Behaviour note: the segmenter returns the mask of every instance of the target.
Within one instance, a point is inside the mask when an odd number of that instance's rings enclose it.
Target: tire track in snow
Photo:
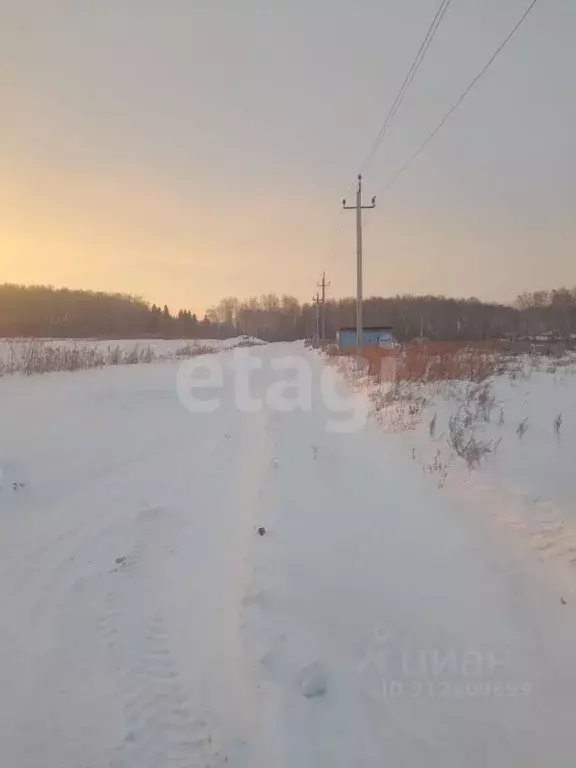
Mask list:
[[[18,498],[18,516],[3,516],[3,568],[10,569],[4,585],[13,625],[2,642],[9,658],[21,643],[26,679],[10,665],[6,675],[6,692],[15,691],[12,710],[0,733],[0,763],[20,768],[43,764],[65,768],[219,768],[228,763],[237,768],[267,768],[278,763],[261,749],[270,714],[247,665],[239,614],[251,564],[246,559],[251,544],[262,545],[251,526],[260,522],[263,477],[274,470],[266,428],[269,414],[241,414],[234,404],[234,391],[227,377],[221,413],[205,418],[151,408],[143,429],[129,435],[124,446],[122,423],[111,418],[103,426],[98,411],[87,401],[87,414],[99,435],[101,449],[118,440],[120,462],[97,471],[113,457],[79,441],[77,457],[53,444],[49,462],[41,451],[31,459],[24,444],[19,449],[36,473],[30,499]],[[49,421],[29,429],[35,442],[47,444],[46,431],[59,415],[51,411]],[[140,451],[152,442],[153,448],[146,457]],[[72,485],[66,485],[66,475],[74,474]],[[144,499],[152,509],[141,511]]]
[[[121,675],[121,682],[125,695],[126,736],[112,764],[116,768],[130,768],[137,766],[144,768],[156,768],[160,765],[172,768],[190,768],[201,765],[207,768],[219,768],[226,763],[226,757],[220,753],[220,742],[211,713],[196,713],[190,703],[190,697],[184,689],[170,653],[170,637],[159,614],[151,622],[138,652],[134,654]]]
[[[160,507],[142,511],[138,519],[142,529],[132,549],[121,561],[110,575],[116,583],[107,591],[105,611],[100,621],[99,632],[116,682],[124,713],[124,738],[114,751],[110,761],[112,768],[159,768],[191,768],[195,766],[218,768],[226,763],[226,756],[222,754],[220,738],[212,714],[198,710],[192,703],[192,697],[181,678],[171,650],[171,637],[163,617],[161,601],[155,589],[157,570],[147,571],[149,564],[157,566],[164,553],[166,511]],[[149,602],[143,605],[132,597],[142,589],[149,589]]]

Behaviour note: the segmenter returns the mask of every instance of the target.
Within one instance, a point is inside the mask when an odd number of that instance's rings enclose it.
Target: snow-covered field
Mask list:
[[[507,373],[487,378],[486,382],[487,406],[483,407],[472,397],[463,410],[473,417],[468,436],[492,446],[492,450],[472,471],[451,447],[450,421],[462,411],[467,392],[484,389],[484,385],[443,383],[405,387],[425,399],[425,406],[415,419],[406,418],[406,403],[401,402],[375,416],[384,428],[397,434],[399,448],[411,456],[431,481],[455,495],[482,517],[490,516],[511,531],[518,544],[534,549],[539,559],[556,570],[556,577],[563,577],[567,589],[572,589],[576,567],[576,480],[574,476],[574,457],[576,453],[576,360],[570,358],[561,361],[535,357],[515,362]],[[379,389],[364,378],[360,384],[369,395]]]
[[[196,339],[154,340],[137,339],[129,340],[51,339],[8,339],[0,340],[0,376],[17,374],[34,375],[53,372],[85,370],[113,365],[148,363],[183,359],[224,350],[262,345],[266,343],[258,339],[244,335],[238,337],[221,340],[200,340]]]
[[[541,550],[515,545],[506,506],[514,491],[540,510],[548,503],[563,513],[574,497],[574,379],[543,373],[521,382],[496,382],[506,418],[485,425],[503,438],[496,456],[470,475],[461,459],[452,460],[442,489],[430,464],[444,445],[450,402],[441,398],[426,407],[421,425],[400,434],[371,422],[365,428],[343,434],[326,426],[344,416],[322,392],[325,361],[301,344],[273,344],[243,352],[262,366],[252,374],[251,395],[266,404],[251,411],[238,409],[238,363],[232,350],[205,358],[222,365],[217,409],[186,410],[177,394],[178,361],[0,380],[0,597],[0,765],[9,768],[272,768],[333,768],[397,766],[451,768],[574,766],[573,719],[576,696],[576,591],[540,558]],[[287,393],[305,368],[311,406],[291,412],[273,407],[279,386]],[[340,392],[353,407],[364,397],[340,381]],[[301,360],[300,372],[282,367],[286,357]],[[528,415],[530,427],[520,439],[516,425]],[[559,440],[552,423],[560,411],[563,415]],[[427,422],[439,411],[434,438]],[[496,497],[502,509],[489,508]]]
[[[217,351],[229,349],[239,346],[260,345],[265,342],[248,336],[241,336],[224,340],[212,339],[130,339],[108,340],[84,339],[0,339],[0,362],[6,362],[12,358],[21,358],[31,346],[36,347],[48,346],[68,349],[83,348],[94,349],[104,353],[111,349],[119,349],[123,354],[128,354],[135,350],[151,350],[156,359],[164,360],[176,358],[184,350],[197,346]]]

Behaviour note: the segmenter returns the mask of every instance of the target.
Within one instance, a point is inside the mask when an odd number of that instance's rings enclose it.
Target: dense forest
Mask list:
[[[269,294],[242,301],[232,297],[225,298],[201,319],[189,310],[181,309],[173,314],[167,306],[160,307],[133,296],[98,292],[6,284],[0,287],[0,337],[151,338],[220,338],[242,334],[257,336],[267,340],[292,340],[312,335],[315,308],[310,304],[302,304],[293,296]],[[369,297],[364,304],[364,324],[391,326],[400,341],[425,338],[433,340],[477,340],[544,337],[558,340],[576,336],[576,290],[562,289],[521,294],[512,306],[482,302],[477,299],[456,299],[439,296],[423,296]],[[355,326],[355,301],[352,297],[326,301],[327,338],[333,338],[339,326]]]
[[[98,292],[5,284],[0,286],[0,336],[4,337],[105,338],[135,338],[148,337],[181,338],[208,337],[217,331],[208,323],[199,322],[195,314],[181,309],[175,316],[171,314],[167,306],[160,308],[133,296]]]

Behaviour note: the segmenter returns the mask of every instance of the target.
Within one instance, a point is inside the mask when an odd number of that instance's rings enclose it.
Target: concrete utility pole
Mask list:
[[[318,348],[319,344],[320,322],[320,310],[321,300],[318,292],[314,298],[313,296],[313,302],[315,306],[314,315],[313,338],[313,347]]]
[[[324,342],[326,339],[326,311],[325,298],[326,288],[330,287],[332,283],[326,283],[325,277],[325,273],[323,270],[322,275],[322,279],[321,283],[317,283],[318,287],[322,288],[321,305],[322,303],[321,316],[321,340]]]
[[[359,365],[362,349],[363,325],[362,310],[363,293],[362,284],[362,209],[368,209],[375,208],[377,198],[373,197],[370,205],[362,206],[362,176],[359,174],[356,198],[356,205],[347,207],[345,198],[343,201],[343,208],[347,210],[356,210],[357,238],[357,301],[356,324],[357,348],[357,360]]]

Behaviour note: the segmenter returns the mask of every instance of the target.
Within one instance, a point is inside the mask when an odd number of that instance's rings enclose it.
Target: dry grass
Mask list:
[[[501,440],[483,440],[477,437],[474,424],[468,422],[460,412],[451,416],[449,420],[449,434],[447,440],[449,447],[459,456],[465,460],[469,469],[472,470],[480,466],[482,462],[490,456],[496,453]]]
[[[482,381],[504,372],[508,364],[496,343],[461,344],[449,342],[415,344],[414,343],[390,349],[380,348],[366,348],[363,353],[368,363],[370,374],[380,381],[392,380],[428,382],[441,381]]]
[[[428,402],[428,398],[418,383],[402,381],[398,381],[385,391],[381,389],[371,393],[372,408],[370,414],[379,424],[397,431],[413,430],[422,422],[424,410]]]
[[[124,350],[119,346],[108,346],[105,350],[97,345],[77,342],[70,344],[63,344],[41,341],[26,341],[28,342],[11,343],[7,354],[0,362],[0,375],[20,374],[29,376],[53,372],[86,370],[98,368],[110,365],[148,363],[156,361],[155,353],[150,344],[142,347],[138,345],[129,350]]]
[[[370,378],[380,386],[371,396],[373,417],[383,426],[400,431],[413,430],[423,421],[426,408],[435,396],[440,394],[456,406],[445,433],[438,437],[438,413],[431,414],[427,423],[427,431],[430,439],[436,443],[442,437],[442,442],[451,452],[445,459],[439,446],[434,460],[423,464],[424,473],[437,477],[439,487],[443,487],[447,479],[452,455],[463,459],[470,470],[476,469],[498,450],[500,440],[484,438],[485,426],[491,421],[494,411],[501,426],[504,419],[503,409],[494,397],[492,386],[494,377],[505,374],[521,375],[525,361],[515,359],[506,354],[494,343],[467,344],[445,343],[415,343],[390,349],[370,348],[364,350],[364,363]]]
[[[208,345],[191,341],[178,348],[175,353],[177,358],[189,358],[201,355],[214,353],[214,348]]]
[[[503,417],[503,410],[495,398],[492,391],[492,380],[488,380],[465,382],[458,385],[453,382],[449,388],[448,396],[457,402],[457,410],[449,419],[447,442],[449,447],[459,456],[464,459],[469,469],[472,470],[480,466],[484,460],[495,454],[500,444],[500,439],[485,440],[481,437],[482,425],[490,422],[493,410],[499,408],[499,424]]]
[[[434,475],[437,477],[437,485],[439,489],[443,488],[447,480],[451,463],[451,459],[445,460],[442,456],[442,452],[440,448],[438,448],[434,458],[430,463],[421,465],[425,474]]]
[[[491,425],[502,428],[506,421],[503,405],[494,396],[493,384],[496,377],[506,376],[512,388],[527,383],[534,375],[548,374],[561,381],[568,376],[576,375],[576,355],[568,354],[553,360],[532,350],[527,354],[517,354],[504,345],[489,342],[477,344],[429,343],[401,345],[392,349],[368,348],[364,350],[363,363],[360,369],[352,363],[353,351],[344,361],[340,355],[338,364],[354,374],[358,383],[367,378],[372,404],[371,416],[382,426],[399,431],[413,430],[426,419],[424,427],[436,453],[433,459],[418,456],[425,474],[436,477],[439,489],[445,485],[453,461],[462,460],[470,471],[478,468],[497,454],[502,437],[495,437]],[[441,421],[435,409],[426,415],[426,408],[436,402],[439,397],[446,401],[446,411],[451,414],[447,423]],[[529,418],[523,418],[514,428],[519,440],[523,440],[530,429]],[[552,422],[556,438],[560,443],[563,426],[563,415],[559,412]],[[334,350],[327,350],[328,355],[337,354]],[[418,458],[414,447],[413,458]]]
[[[103,347],[93,343],[79,342],[67,343],[49,342],[41,340],[22,341],[9,343],[7,352],[0,360],[0,377],[17,374],[28,376],[64,371],[69,372],[94,369],[110,366],[121,365],[147,364],[157,362],[165,358],[158,355],[150,344],[136,345],[129,349],[125,349],[118,345]],[[178,350],[176,356],[180,358],[212,353],[216,350],[211,347],[200,344],[190,344]]]
[[[558,413],[554,420],[554,429],[557,440],[560,442],[561,436],[561,429],[563,422],[563,417],[562,413]]]

